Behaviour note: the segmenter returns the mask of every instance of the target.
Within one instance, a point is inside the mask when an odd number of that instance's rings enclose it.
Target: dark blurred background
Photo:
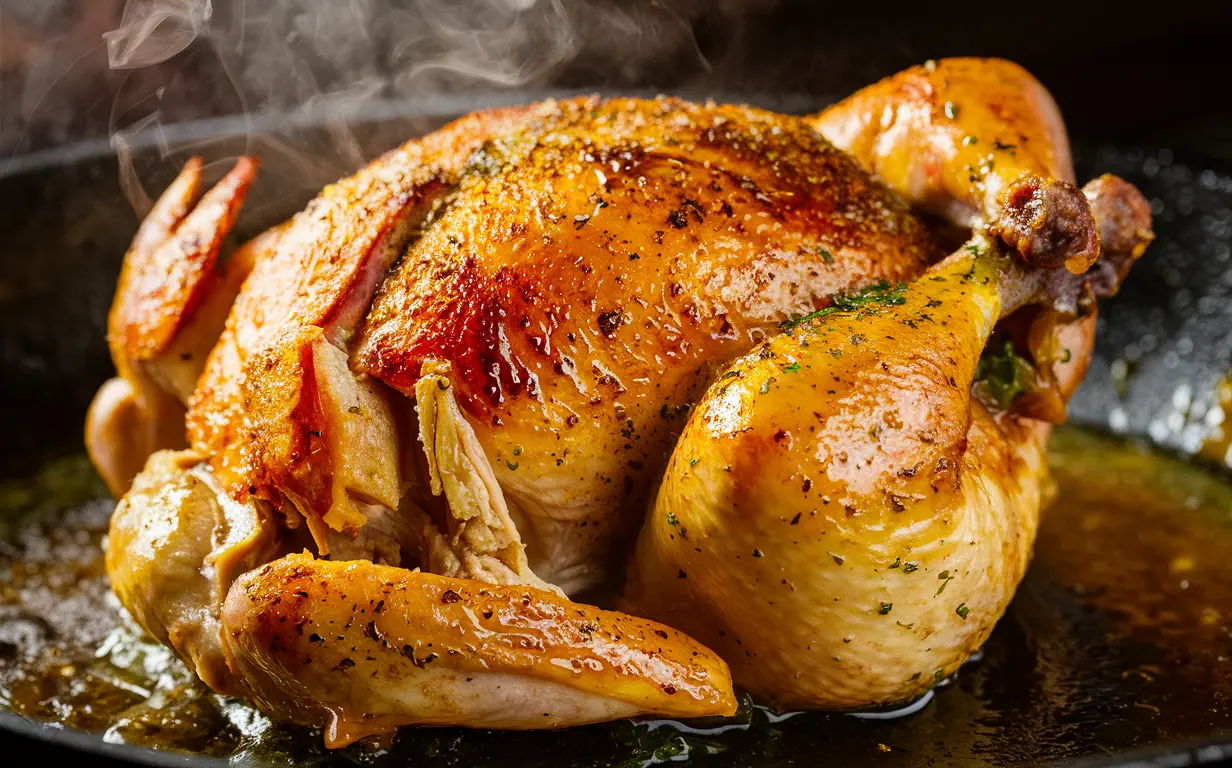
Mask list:
[[[415,109],[416,102],[479,92],[497,100],[516,100],[518,92],[531,89],[687,91],[704,94],[842,94],[910,64],[945,55],[996,55],[1015,59],[1037,74],[1058,98],[1074,134],[1164,144],[1183,138],[1212,156],[1232,157],[1229,40],[1232,35],[1232,3],[1218,0],[1118,3],[1043,0],[1027,3],[794,2],[774,0],[153,0],[0,0],[0,173],[16,169],[19,156],[84,139],[123,141],[159,125],[227,115],[285,113],[345,117],[383,110]],[[355,149],[340,138],[327,160],[356,163]]]

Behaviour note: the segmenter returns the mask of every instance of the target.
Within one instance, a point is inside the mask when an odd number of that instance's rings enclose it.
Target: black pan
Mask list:
[[[747,707],[738,726],[721,733],[689,733],[672,724],[594,726],[550,734],[509,734],[442,729],[406,731],[387,753],[371,746],[326,756],[317,733],[285,728],[278,737],[285,753],[305,764],[640,765],[687,758],[700,764],[743,765],[881,764],[892,765],[1068,764],[1190,765],[1232,758],[1232,672],[1232,640],[1224,632],[1221,645],[1125,631],[1120,613],[1061,569],[1062,560],[1042,555],[982,653],[916,714],[893,720],[856,719],[843,715],[805,714],[786,719]],[[85,405],[111,369],[103,339],[105,317],[120,260],[138,220],[122,190],[134,175],[153,191],[167,183],[192,149],[218,160],[255,148],[331,146],[341,116],[298,113],[295,118],[219,119],[172,125],[160,136],[140,137],[122,163],[103,139],[11,159],[0,182],[0,493],[21,518],[0,519],[0,588],[14,561],[34,548],[64,559],[65,569],[94,550],[90,540],[41,535],[70,526],[99,529],[109,510],[91,479],[74,469]],[[1136,184],[1155,205],[1157,241],[1121,292],[1101,310],[1096,359],[1071,408],[1072,421],[1183,453],[1200,449],[1220,381],[1232,366],[1232,176],[1226,137],[1201,115],[1226,115],[1222,102],[1191,110],[1192,120],[1167,122],[1152,114],[1136,129],[1109,109],[1121,90],[1091,106],[1087,91],[1058,61],[1026,61],[1057,94],[1073,127],[1080,180],[1111,171]],[[553,94],[499,91],[408,103],[370,102],[343,119],[365,157],[477,107],[529,101]],[[44,725],[0,708],[0,749],[14,750],[37,743],[45,759],[89,752],[97,759],[154,765],[223,765],[225,760],[105,743],[102,735]],[[271,152],[239,225],[242,237],[283,219],[346,168],[303,165],[303,155]],[[38,613],[0,612],[0,666],[17,654],[31,633],[63,642],[97,642],[110,631],[105,612],[53,603]],[[1167,458],[1159,466],[1214,515],[1209,534],[1232,536],[1232,504],[1216,468],[1197,469]],[[832,88],[806,83],[795,96],[708,89],[699,95],[796,112],[812,111],[854,83],[844,81]],[[1106,462],[1059,471],[1063,483],[1083,471],[1121,473],[1132,483],[1134,448],[1114,447]],[[1057,457],[1079,464],[1086,448],[1113,445],[1070,434]],[[895,50],[882,72],[935,51],[918,43]],[[1125,552],[1112,544],[1098,556],[1110,564],[1151,551],[1139,543]],[[1200,91],[1193,86],[1160,99],[1193,99]],[[1069,57],[1070,66],[1096,61],[1098,51]],[[248,755],[239,762],[262,765],[260,756]],[[106,592],[96,577],[96,600]],[[1186,50],[1183,39],[1167,50]]]

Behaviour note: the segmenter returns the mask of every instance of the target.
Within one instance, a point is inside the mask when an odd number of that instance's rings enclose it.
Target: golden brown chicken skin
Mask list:
[[[460,724],[476,727],[519,729],[551,728],[646,714],[681,718],[734,713],[736,704],[725,664],[707,648],[665,625],[568,601],[536,588],[496,586],[363,562],[333,562],[302,555],[287,557],[246,574],[231,590],[223,610],[224,633],[237,672],[255,703],[287,720],[327,728],[326,745],[333,747],[407,724]]]
[[[469,417],[509,504],[525,515],[532,569],[571,592],[601,582],[623,550],[689,408],[711,377],[713,367],[746,350],[790,316],[813,310],[834,293],[871,282],[910,278],[938,256],[928,234],[902,204],[799,120],[742,107],[696,105],[669,99],[653,101],[588,99],[561,103],[546,117],[519,133],[484,146],[443,214],[410,249],[375,299],[353,355],[358,368],[410,396],[425,360],[438,359],[453,365],[454,391]]]
[[[108,346],[118,375],[100,388],[87,414],[85,441],[91,458],[113,494],[122,496],[153,451],[186,446],[183,424],[186,403],[221,332],[230,308],[254,262],[272,247],[280,229],[275,228],[243,246],[219,264],[220,251],[256,174],[257,160],[244,157],[211,189],[197,199],[203,173],[202,159],[194,156],[150,210],[126,255],[108,320]]]

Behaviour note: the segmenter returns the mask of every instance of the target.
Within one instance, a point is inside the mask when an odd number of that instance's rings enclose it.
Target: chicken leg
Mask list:
[[[1026,266],[982,234],[915,281],[843,297],[833,307],[813,313],[728,367],[699,403],[677,445],[635,553],[622,607],[640,615],[663,619],[707,643],[731,664],[736,683],[769,702],[788,707],[856,708],[891,703],[918,695],[949,674],[982,644],[1008,604],[1029,560],[1045,486],[1047,423],[1020,413],[1048,389],[1064,401],[1089,357],[1095,296],[1111,292],[1150,236],[1144,201],[1132,186],[1101,179],[1090,188],[1099,210],[1138,211],[1120,221],[1109,216],[1110,238],[1126,250],[1105,255],[1106,268],[1085,276]],[[989,345],[997,320],[1035,309],[1030,336],[1073,339],[1074,347],[1050,360],[1033,360],[1029,350]]]

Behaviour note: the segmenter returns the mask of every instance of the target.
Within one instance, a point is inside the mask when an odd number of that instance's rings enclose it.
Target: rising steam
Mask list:
[[[127,0],[115,27],[104,34],[109,68],[126,76],[113,103],[110,130],[112,144],[120,157],[125,194],[141,214],[150,204],[142,179],[160,186],[188,152],[203,153],[220,167],[242,152],[259,154],[281,189],[299,197],[358,167],[392,143],[437,126],[446,117],[481,106],[526,101],[529,92],[608,89],[679,84],[708,71],[713,65],[694,40],[694,22],[708,14],[733,14],[764,3],[695,0],[674,3],[585,0],[359,0],[332,2],[287,0]],[[392,117],[403,120],[402,137],[361,134],[356,123]],[[193,135],[167,128],[193,119],[224,117]]]

